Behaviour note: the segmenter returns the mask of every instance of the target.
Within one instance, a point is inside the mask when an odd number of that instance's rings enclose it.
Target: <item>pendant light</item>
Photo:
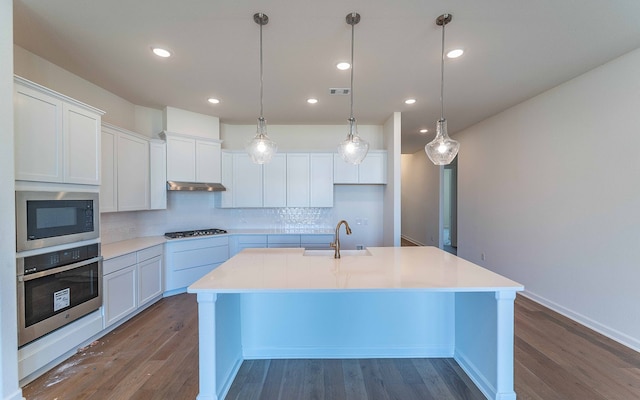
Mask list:
[[[441,114],[440,118],[437,122],[436,133],[435,139],[425,146],[425,151],[431,161],[436,165],[446,165],[451,163],[456,156],[460,146],[459,142],[450,138],[447,132],[447,122],[444,116],[444,103],[443,99],[444,83],[444,64],[445,56],[444,52],[445,30],[445,25],[452,21],[452,14],[443,14],[436,19],[436,24],[442,27],[442,43],[441,66],[441,94],[440,98],[441,104]]]
[[[369,143],[358,136],[356,120],[353,115],[353,95],[354,53],[354,27],[360,20],[360,15],[354,12],[346,15],[346,20],[347,24],[351,25],[351,73],[350,96],[350,113],[348,134],[345,140],[340,143],[338,147],[338,151],[343,160],[350,164],[357,165],[361,163],[366,156],[369,148]]]
[[[257,131],[255,137],[247,143],[246,150],[254,163],[259,164],[269,163],[277,150],[277,146],[275,142],[270,139],[267,134],[267,128],[266,121],[263,116],[263,63],[262,40],[262,27],[268,23],[269,19],[267,15],[262,13],[256,13],[253,17],[254,21],[260,26],[260,115],[257,124]]]

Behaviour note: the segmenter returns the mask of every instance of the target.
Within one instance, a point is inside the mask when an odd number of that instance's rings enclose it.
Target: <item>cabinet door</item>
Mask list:
[[[118,176],[117,180],[118,190],[118,210],[123,211],[144,210],[149,208],[149,141],[122,133],[118,137],[117,161],[118,169]]]
[[[195,143],[194,139],[178,137],[167,137],[167,181],[195,182],[196,177],[195,168],[196,162]]]
[[[334,154],[334,184],[353,184],[358,183],[358,165],[354,165],[346,163],[340,156],[339,154]]]
[[[163,268],[161,256],[157,256],[151,259],[138,263],[138,307],[139,307],[162,295],[163,291],[163,279],[162,272]]]
[[[281,153],[279,154],[275,154],[272,159],[268,164],[263,165],[264,182],[263,189],[264,187],[263,193],[264,207],[287,207],[287,159],[286,154]]]
[[[310,202],[310,207],[333,207],[333,154],[329,153],[325,154],[310,154]]]
[[[149,148],[150,190],[150,209],[154,210],[167,208],[166,175],[166,144],[159,142],[150,142]]]
[[[385,184],[387,175],[387,156],[386,152],[369,152],[365,158],[359,166],[359,183],[364,184]]]
[[[103,277],[104,297],[103,301],[104,311],[104,322],[105,328],[135,311],[137,307],[136,280],[136,264],[106,275]]]
[[[102,169],[100,191],[100,212],[112,212],[117,211],[117,167],[116,163],[117,157],[116,153],[117,149],[117,134],[107,131],[103,131],[101,135],[101,167]]]
[[[309,163],[310,155],[307,153],[287,153],[287,207],[309,207],[310,191],[310,161]]]
[[[220,143],[202,141],[197,140],[195,144],[196,148],[196,182],[213,183],[221,183],[221,147]]]
[[[222,185],[227,189],[221,193],[221,208],[233,208],[233,192],[234,194],[233,185],[233,154],[228,152],[222,152],[222,163]]]
[[[101,141],[100,136],[101,116],[79,107],[68,104],[63,104],[63,110],[64,114],[63,119],[63,134],[64,152],[63,156],[64,164],[64,179],[66,183],[87,184],[100,185],[100,159],[101,155],[100,148]]]
[[[52,182],[63,182],[62,165],[63,150],[62,146],[62,101],[25,87],[16,84],[14,94],[15,153],[15,179],[22,180]]]
[[[253,163],[248,154],[242,153],[233,153],[233,199],[234,207],[239,208],[243,208],[262,207],[263,203],[262,195],[263,189],[263,184],[262,165]]]

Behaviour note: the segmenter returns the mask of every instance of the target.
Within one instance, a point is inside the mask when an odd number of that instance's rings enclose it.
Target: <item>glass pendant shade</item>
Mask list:
[[[349,118],[349,132],[346,139],[339,144],[338,148],[338,152],[344,161],[350,164],[357,165],[361,163],[367,155],[369,148],[369,143],[358,136],[356,122],[354,118]]]
[[[436,134],[435,138],[425,146],[425,152],[434,165],[447,165],[451,163],[457,155],[459,150],[460,144],[459,142],[450,138],[447,131],[447,122],[444,116],[444,63],[445,55],[444,51],[445,45],[445,27],[452,19],[452,14],[443,14],[436,19],[436,24],[442,27],[442,42],[441,65],[440,97],[441,107],[441,115],[439,120],[437,121]]]
[[[437,129],[436,136],[433,141],[432,141],[425,146],[425,151],[431,161],[436,165],[446,165],[451,163],[456,156],[460,146],[459,142],[450,138],[447,132],[447,123],[446,119],[437,120]]]
[[[277,144],[269,138],[267,134],[266,123],[264,117],[258,118],[257,131],[255,137],[247,143],[245,148],[254,163],[261,164],[269,163],[274,155],[277,151]]]

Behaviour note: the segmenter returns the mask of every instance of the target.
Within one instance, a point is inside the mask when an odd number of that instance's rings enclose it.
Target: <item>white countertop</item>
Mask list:
[[[101,245],[101,254],[104,260],[106,260],[137,251],[157,245],[166,243],[166,238],[163,236],[152,236],[148,237],[142,237]]]
[[[520,291],[525,288],[520,284],[472,263],[434,247],[369,247],[370,256],[351,256],[343,254],[341,259],[334,259],[332,254],[321,256],[305,256],[302,248],[272,249],[246,249],[203,277],[188,288],[191,293],[207,292],[220,293],[265,292],[388,290],[419,290],[467,292],[508,290]]]

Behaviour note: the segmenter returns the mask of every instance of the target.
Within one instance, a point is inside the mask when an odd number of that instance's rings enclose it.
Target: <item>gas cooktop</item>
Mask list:
[[[170,239],[185,238],[194,237],[207,236],[221,234],[226,234],[227,232],[226,230],[215,228],[210,229],[192,230],[188,231],[172,232],[165,233],[164,236]]]

